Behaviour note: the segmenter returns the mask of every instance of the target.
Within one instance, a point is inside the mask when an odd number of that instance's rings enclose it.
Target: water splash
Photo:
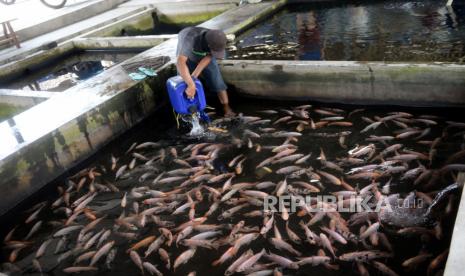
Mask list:
[[[200,123],[199,117],[200,117],[198,113],[193,113],[191,117],[190,123],[192,124],[192,128],[189,134],[191,136],[201,136],[204,134],[205,130],[203,126]]]

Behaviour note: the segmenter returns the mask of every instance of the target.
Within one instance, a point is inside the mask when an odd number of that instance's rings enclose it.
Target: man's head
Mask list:
[[[227,41],[227,40],[226,36],[224,32],[220,30],[210,30],[206,33],[205,37],[209,47],[211,51],[211,55],[216,58],[219,59],[223,59],[225,55],[225,49]]]

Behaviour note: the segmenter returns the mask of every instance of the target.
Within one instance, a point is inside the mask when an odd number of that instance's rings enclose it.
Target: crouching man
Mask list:
[[[225,55],[225,49],[227,41],[225,33],[220,30],[215,30],[199,27],[187,27],[178,34],[177,57],[177,69],[178,73],[187,84],[186,94],[189,98],[193,98],[196,92],[195,84],[193,78],[201,78],[208,89],[217,93],[219,100],[223,107],[225,117],[231,117],[235,115],[230,106],[227,91],[227,87],[222,78],[216,59],[223,59]]]

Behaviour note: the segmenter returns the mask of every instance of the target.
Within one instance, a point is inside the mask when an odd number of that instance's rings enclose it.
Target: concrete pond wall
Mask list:
[[[189,26],[199,24],[212,18],[237,5],[236,1],[213,1],[197,0],[194,5],[187,5],[182,2],[159,2],[155,5],[151,4],[151,8],[126,18],[107,25],[97,29],[84,35],[86,37],[96,37],[119,36],[124,32],[129,33],[149,33],[155,29],[162,25],[168,25]]]
[[[224,60],[220,64],[226,82],[233,84],[238,93],[249,96],[276,99],[299,100],[315,100],[351,104],[382,104],[411,106],[465,106],[465,65],[442,63],[395,63],[373,62],[329,61],[278,61]]]
[[[57,94],[53,92],[43,91],[26,91],[20,90],[0,89],[0,122],[24,111],[48,99]]]
[[[86,158],[113,139],[145,118],[163,102],[163,94],[154,92],[163,90],[164,84],[159,77],[139,83],[134,83],[121,68],[115,68],[110,75],[95,78],[98,83],[79,85],[38,105],[12,118],[0,125],[0,132],[3,138],[8,138],[0,149],[0,175],[3,198],[0,211],[4,213],[48,183]],[[94,94],[94,86],[107,91],[102,94]],[[163,79],[165,73],[172,72],[171,68],[158,72]],[[81,106],[82,99],[86,98],[90,101]],[[5,130],[10,130],[10,135],[6,136]],[[99,81],[107,83],[98,85]],[[108,83],[108,77],[113,80]]]

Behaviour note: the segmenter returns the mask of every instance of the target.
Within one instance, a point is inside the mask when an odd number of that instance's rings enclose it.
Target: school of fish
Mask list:
[[[460,197],[460,172],[465,170],[465,123],[448,120],[436,115],[416,115],[404,112],[383,112],[371,117],[364,116],[364,109],[349,110],[301,105],[288,108],[258,110],[247,116],[242,114],[232,119],[220,118],[213,121],[215,138],[180,141],[144,141],[133,144],[117,156],[109,156],[108,161],[82,170],[57,187],[56,197],[36,204],[18,215],[18,223],[4,236],[2,272],[14,275],[37,272],[42,274],[99,273],[106,271],[121,275],[304,275],[314,272],[319,275],[325,272],[366,275],[409,275],[413,273],[441,276],[447,259],[452,228],[449,224],[454,221]],[[293,212],[284,205],[278,213],[264,209],[264,200],[272,195],[294,197],[307,195],[337,195],[342,202],[319,202],[316,196]],[[407,209],[376,212],[339,212],[338,207],[361,201],[368,196],[372,197],[371,205],[383,200],[412,203]],[[322,204],[325,208],[315,212],[312,207]]]

